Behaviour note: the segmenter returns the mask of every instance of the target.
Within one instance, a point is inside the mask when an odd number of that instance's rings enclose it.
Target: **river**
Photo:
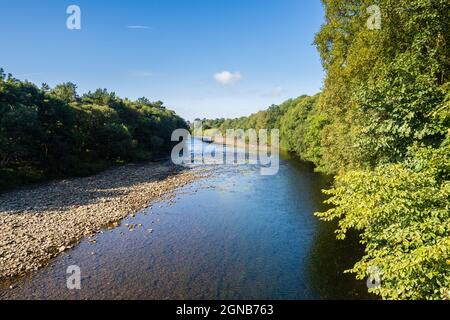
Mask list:
[[[136,215],[125,219],[119,227],[104,231],[93,239],[86,239],[73,249],[63,253],[46,267],[32,274],[0,285],[0,299],[290,299],[369,299],[364,282],[354,280],[354,276],[342,274],[360,258],[362,251],[355,235],[344,241],[335,240],[333,224],[319,221],[313,213],[324,209],[321,190],[329,185],[330,179],[314,172],[312,166],[285,154],[281,158],[279,174],[272,176],[260,175],[259,167],[250,165],[230,166],[205,166],[204,170],[211,170],[212,175],[177,191],[174,199],[154,204]],[[82,277],[81,290],[67,290],[67,266],[79,265]],[[130,232],[130,224],[139,226]],[[192,170],[203,170],[202,165]]]

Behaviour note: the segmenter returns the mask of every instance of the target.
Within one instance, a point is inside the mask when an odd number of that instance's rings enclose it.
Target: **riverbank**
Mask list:
[[[27,276],[0,282],[0,299],[8,300],[23,299],[48,300],[168,300],[246,300],[367,299],[367,288],[364,281],[356,281],[352,275],[342,273],[362,256],[357,237],[336,242],[333,224],[319,222],[313,213],[324,209],[322,192],[329,182],[327,178],[313,172],[312,167],[294,157],[281,156],[279,173],[275,176],[262,176],[258,167],[251,164],[209,166],[207,151],[205,164],[195,165],[193,170],[200,170],[201,178],[176,191],[174,199],[154,203],[134,216],[130,216],[117,227],[81,241],[79,245],[53,259],[48,266]],[[66,269],[72,265],[80,266],[82,290],[68,290]],[[196,139],[189,152],[198,152],[204,148],[214,148],[218,145],[204,143]],[[219,146],[215,151],[224,152]],[[133,232],[128,230],[137,225]]]
[[[262,152],[269,153],[271,150],[270,146],[266,145],[259,145],[251,144],[248,142],[242,139],[236,138],[238,139],[219,136],[215,136],[211,137],[213,143],[220,145],[231,146],[235,146],[233,147],[245,149],[247,153],[253,154],[257,154],[258,152]]]
[[[120,220],[149,206],[152,202],[166,198],[170,198],[175,190],[188,184],[200,177],[198,172],[175,166],[167,161],[160,163],[149,163],[142,165],[128,165],[116,168],[91,177],[57,181],[0,195],[0,280],[25,274],[46,265],[50,259],[71,248],[84,238],[94,235],[104,228],[118,226]]]

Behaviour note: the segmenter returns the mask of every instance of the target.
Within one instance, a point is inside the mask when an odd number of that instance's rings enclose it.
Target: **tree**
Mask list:
[[[7,188],[25,183],[58,177],[84,175],[92,174],[116,164],[120,164],[129,161],[141,161],[150,159],[155,156],[168,154],[172,146],[171,134],[175,129],[187,128],[186,122],[172,111],[165,109],[161,101],[152,104],[146,97],[135,101],[121,98],[103,88],[79,97],[76,91],[76,85],[70,82],[59,85],[52,89],[45,84],[40,88],[29,82],[23,82],[16,79],[0,70],[0,188]]]
[[[77,86],[71,82],[67,82],[56,86],[51,92],[53,96],[67,103],[69,103],[77,101],[78,97],[77,92]]]

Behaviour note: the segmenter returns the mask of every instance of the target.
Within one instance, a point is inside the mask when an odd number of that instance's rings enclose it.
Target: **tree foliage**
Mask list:
[[[349,228],[361,231],[361,240],[366,248],[366,254],[351,271],[361,279],[367,277],[369,268],[378,267],[381,271],[382,286],[371,291],[387,299],[450,299],[450,98],[450,25],[448,0],[376,0],[323,0],[325,11],[325,22],[315,39],[326,73],[323,91],[315,97],[300,97],[251,116],[232,120],[215,120],[211,125],[219,124],[222,131],[228,128],[277,128],[281,130],[281,145],[306,160],[314,162],[318,171],[336,175],[335,187],[327,191],[333,208],[317,215],[323,220],[339,220],[338,238],[344,238]],[[371,13],[366,8],[375,4],[381,9],[381,30],[372,30],[366,26]]]
[[[154,103],[145,98],[134,101],[120,98],[105,89],[101,89],[79,96],[74,83],[64,83],[52,89],[45,85],[40,88],[31,83],[17,80],[0,70],[0,188],[5,188],[33,181],[38,181],[60,176],[87,175],[106,168],[111,165],[131,161],[145,160],[163,154],[167,154],[171,147],[171,133],[177,128],[187,128],[187,124],[172,111],[166,109],[160,101]]]
[[[327,21],[315,39],[327,73],[325,85],[318,107],[328,121],[321,133],[321,157],[317,163],[325,172],[338,172],[335,188],[326,192],[331,196],[329,202],[335,206],[327,212],[318,214],[323,220],[339,219],[338,235],[341,239],[350,228],[360,230],[367,255],[352,269],[361,279],[367,276],[368,268],[379,267],[382,274],[382,285],[372,291],[388,299],[442,299],[450,297],[450,212],[449,83],[450,66],[449,53],[449,22],[450,2],[442,0],[377,0],[382,13],[382,30],[369,30],[364,23],[366,9],[373,1],[324,0]]]
[[[335,188],[326,192],[331,197],[328,201],[334,208],[317,215],[325,220],[339,219],[338,238],[343,239],[349,229],[355,229],[361,232],[366,254],[355,266],[352,271],[361,279],[366,279],[368,270],[377,266],[381,272],[381,286],[370,291],[389,299],[441,299],[450,298],[450,165],[448,156],[450,155],[450,138],[439,148],[418,148],[407,157],[407,161],[397,164],[382,165],[371,171],[351,171],[337,177]]]

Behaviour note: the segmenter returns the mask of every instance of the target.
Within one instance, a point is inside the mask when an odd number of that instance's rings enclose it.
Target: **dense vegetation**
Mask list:
[[[120,98],[104,89],[100,89],[78,96],[75,85],[71,83],[60,84],[53,89],[44,84],[40,89],[30,82],[22,82],[6,74],[0,68],[0,190],[29,182],[40,181],[56,177],[89,175],[113,165],[133,161],[142,161],[167,153],[171,148],[171,133],[178,128],[187,128],[186,123],[172,111],[167,110],[161,102],[151,102],[144,97],[134,101]]]
[[[281,144],[290,151],[296,152],[304,159],[315,163],[319,172],[336,174],[335,187],[327,192],[332,209],[317,215],[325,220],[337,219],[339,223],[338,237],[343,239],[350,228],[360,231],[366,254],[351,271],[361,279],[367,278],[368,272],[376,267],[381,271],[381,286],[369,290],[387,299],[450,299],[450,40],[449,14],[450,6],[449,0],[375,0],[382,12],[382,30],[369,30],[366,23],[369,18],[367,8],[375,3],[371,0],[323,0],[326,11],[325,23],[315,39],[327,74],[323,91],[315,97],[300,97],[245,118],[230,120],[221,119],[205,121],[206,127],[233,128],[279,128],[281,132]]]

